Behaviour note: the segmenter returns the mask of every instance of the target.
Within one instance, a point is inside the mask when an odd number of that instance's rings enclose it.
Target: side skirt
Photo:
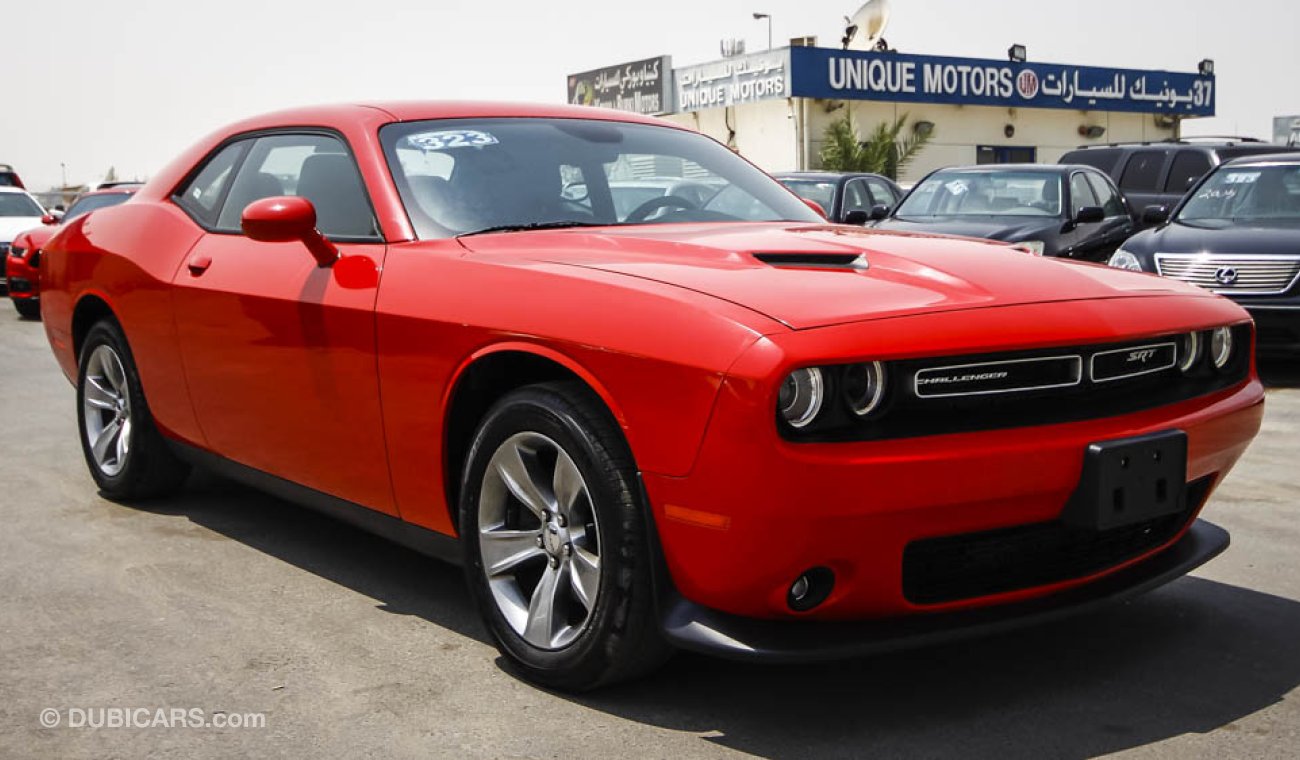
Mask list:
[[[428,556],[458,565],[463,562],[460,542],[457,538],[413,524],[353,502],[347,501],[238,463],[216,454],[169,439],[168,444],[176,455],[186,462],[283,499],[317,511]]]

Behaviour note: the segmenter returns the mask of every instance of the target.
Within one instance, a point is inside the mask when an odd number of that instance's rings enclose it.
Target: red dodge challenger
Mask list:
[[[175,492],[193,464],[209,467],[463,565],[473,597],[501,651],[531,680],[577,690],[645,673],[677,647],[739,658],[793,661],[863,654],[1058,616],[1172,581],[1226,548],[1228,534],[1196,517],[1260,427],[1264,395],[1254,369],[1252,323],[1241,307],[1201,289],[1154,276],[1034,256],[1000,244],[830,225],[774,180],[710,138],[657,120],[587,108],[454,103],[405,103],[308,108],[243,121],[203,140],[122,205],[70,221],[47,246],[40,276],[46,331],[62,369],[76,384],[80,436],[91,474],[105,497],[129,501]],[[610,190],[646,177],[679,177],[707,189],[688,197],[667,193],[621,209]]]

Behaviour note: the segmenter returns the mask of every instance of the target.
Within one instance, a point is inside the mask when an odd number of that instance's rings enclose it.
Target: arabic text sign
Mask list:
[[[973,59],[834,50],[825,48],[795,48],[791,49],[791,85],[793,96],[832,99],[854,99],[1015,107],[1165,113],[1195,116],[1213,116],[1215,109],[1215,78],[1196,74]]]
[[[790,53],[788,47],[761,53],[757,53],[673,70],[677,113],[748,103],[775,98],[786,98],[790,96],[790,82],[789,73]]]
[[[568,103],[610,108],[649,115],[666,113],[672,108],[669,88],[672,59],[667,55],[571,75],[567,79]]]

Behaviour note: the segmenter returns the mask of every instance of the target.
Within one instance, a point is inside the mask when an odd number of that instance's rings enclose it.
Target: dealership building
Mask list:
[[[863,138],[877,125],[907,115],[908,129],[931,133],[931,140],[899,179],[912,182],[936,167],[982,163],[1051,162],[1080,145],[1176,139],[1183,119],[1214,115],[1216,97],[1212,63],[1204,61],[1196,72],[1121,69],[998,59],[975,59],[904,54],[892,51],[860,51],[795,45],[675,69],[668,55],[568,76],[568,101],[659,115],[717,138],[770,172],[817,169],[824,133],[831,122],[850,111]]]

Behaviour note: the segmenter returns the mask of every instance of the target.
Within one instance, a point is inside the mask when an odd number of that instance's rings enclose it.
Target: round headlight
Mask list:
[[[850,365],[844,368],[842,379],[842,388],[846,401],[853,412],[860,417],[866,417],[879,407],[884,395],[884,374],[883,365],[879,362]]]
[[[1139,258],[1134,254],[1120,247],[1113,253],[1108,262],[1109,266],[1126,270],[1139,271],[1143,271],[1143,267]]]
[[[778,400],[778,409],[784,420],[794,428],[804,428],[813,421],[822,408],[824,397],[824,384],[821,370],[817,368],[805,368],[794,371],[786,377],[780,388]]]
[[[1210,341],[1210,354],[1216,369],[1223,369],[1229,362],[1232,357],[1234,345],[1231,329],[1227,327],[1219,327],[1212,330]]]
[[[1197,331],[1181,336],[1178,343],[1179,370],[1185,373],[1190,371],[1200,361],[1202,349],[1200,335]]]

